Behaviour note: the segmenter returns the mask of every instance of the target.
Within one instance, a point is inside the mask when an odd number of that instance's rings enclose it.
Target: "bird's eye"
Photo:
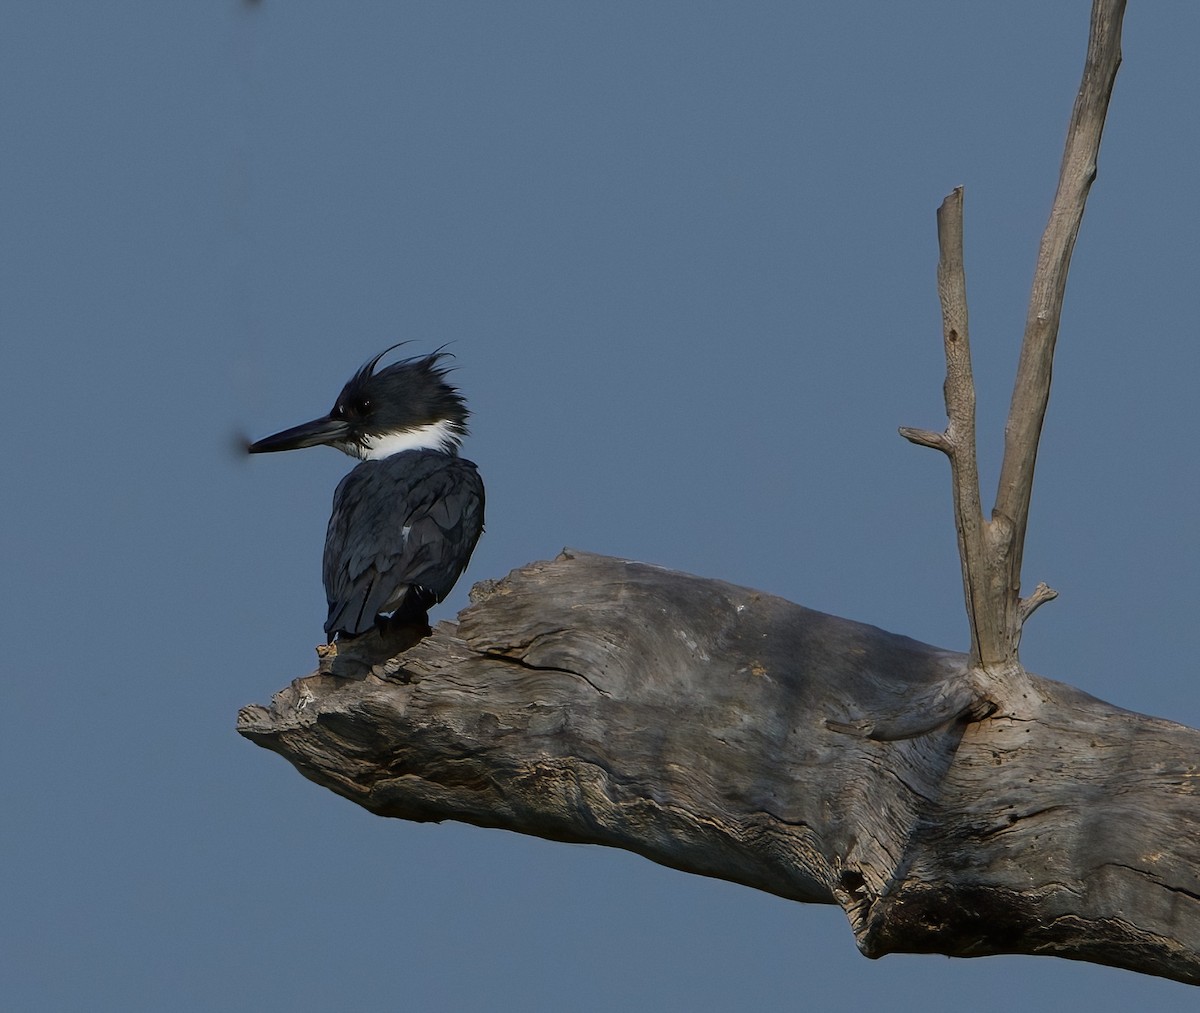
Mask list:
[[[363,398],[356,402],[355,407],[358,412],[364,414],[370,410],[371,406],[371,401],[367,398]]]

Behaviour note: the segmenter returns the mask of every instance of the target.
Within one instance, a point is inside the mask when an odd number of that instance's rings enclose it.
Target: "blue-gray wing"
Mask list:
[[[372,628],[378,615],[417,608],[422,611],[448,595],[467,564],[484,525],[484,487],[473,462],[435,451],[410,451],[359,464],[342,480],[336,491],[325,545],[323,575],[329,610],[325,630],[329,641],[337,634],[355,636]]]

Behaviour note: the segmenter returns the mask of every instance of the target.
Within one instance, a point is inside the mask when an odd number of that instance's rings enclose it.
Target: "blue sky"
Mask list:
[[[724,578],[951,648],[967,644],[945,461],[898,438],[895,427],[943,422],[934,210],[953,185],[966,185],[966,248],[985,490],[990,503],[1036,244],[1045,221],[1086,40],[1088,4],[790,3],[224,3],[12,4],[0,42],[1,368],[9,422],[0,487],[4,652],[1,988],[17,1009],[610,1010],[1052,1008],[1068,995],[1091,1010],[1193,1009],[1196,995],[1177,984],[1057,959],[861,958],[842,914],[667,870],[629,854],[464,827],[383,821],[320,789],[234,733],[235,712],[312,669],[324,612],[319,559],[331,492],[349,462],[328,450],[249,461],[234,452],[238,434],[263,435],[323,413],[355,366],[387,344],[408,338],[416,351],[451,342],[475,420],[465,451],[488,481],[488,530],[442,617],[465,605],[468,585],[574,545]],[[1024,575],[1061,591],[1025,632],[1026,666],[1126,707],[1200,726],[1196,671],[1198,293],[1199,7],[1186,2],[1136,6],[1126,19],[1125,54],[1070,284],[1035,492]]]

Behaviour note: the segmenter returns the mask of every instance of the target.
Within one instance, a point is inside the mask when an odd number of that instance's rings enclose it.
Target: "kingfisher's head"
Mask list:
[[[447,368],[441,362],[449,356],[440,349],[428,355],[404,360],[375,371],[381,358],[399,345],[394,345],[368,360],[346,383],[328,415],[259,440],[247,448],[250,453],[275,452],[325,444],[365,461],[380,459],[405,450],[430,449],[455,454],[467,430],[468,410],[460,393],[446,381]]]

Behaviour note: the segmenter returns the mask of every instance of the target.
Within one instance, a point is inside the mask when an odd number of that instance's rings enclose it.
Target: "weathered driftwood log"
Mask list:
[[[423,821],[451,819],[554,839],[620,846],[677,869],[718,877],[801,901],[841,904],[863,953],[934,952],[965,956],[1001,953],[1056,954],[1200,983],[1200,731],[1118,709],[1062,684],[1030,675],[1028,697],[999,708],[971,697],[966,657],[730,584],[606,557],[568,551],[553,562],[531,564],[491,587],[453,623],[359,678],[314,673],[277,694],[271,707],[247,706],[238,718],[241,734],[289,759],[304,775],[380,815]],[[361,652],[381,644],[357,644],[334,665],[365,667]]]

